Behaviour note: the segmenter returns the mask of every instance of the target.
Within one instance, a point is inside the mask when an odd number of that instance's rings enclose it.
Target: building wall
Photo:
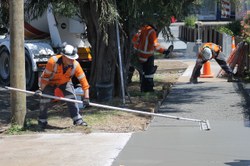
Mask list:
[[[243,16],[244,17],[247,13],[247,11],[250,11],[250,1],[248,0],[240,0],[240,4],[239,8],[236,9],[236,14],[235,18],[238,20],[241,20]]]
[[[230,20],[235,18],[235,9],[234,5],[229,1],[231,0],[220,0],[218,3],[218,0],[204,0],[204,3],[198,12],[198,19],[206,21],[211,20],[215,21],[216,20]]]

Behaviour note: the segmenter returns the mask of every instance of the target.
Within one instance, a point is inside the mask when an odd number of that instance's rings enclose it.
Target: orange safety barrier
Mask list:
[[[214,76],[214,75],[211,71],[211,66],[209,61],[208,60],[205,64],[204,62],[203,69],[203,74],[200,75],[201,78],[213,78]]]

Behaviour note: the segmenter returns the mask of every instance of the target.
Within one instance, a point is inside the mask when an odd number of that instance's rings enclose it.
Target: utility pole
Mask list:
[[[10,71],[10,83],[11,87],[14,87],[22,89],[26,89],[25,65],[24,39],[24,0],[11,0],[9,1],[10,5],[10,11],[9,9],[10,18]],[[24,93],[16,92],[12,91],[11,94],[10,100],[11,106],[12,120],[11,118],[12,123],[20,126],[23,127],[26,113],[26,96]]]

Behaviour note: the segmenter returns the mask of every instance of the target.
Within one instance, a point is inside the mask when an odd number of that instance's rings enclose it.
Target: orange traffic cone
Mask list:
[[[235,43],[235,38],[236,37],[232,36],[232,43],[231,47],[232,51],[236,48]]]
[[[64,95],[61,89],[57,88],[54,90],[54,95],[57,97],[64,97]],[[52,102],[56,102],[60,100],[55,99],[53,100],[52,101]]]
[[[207,61],[203,66],[203,74],[200,75],[201,78],[213,78],[214,76],[214,75],[211,71],[211,66],[209,61]]]

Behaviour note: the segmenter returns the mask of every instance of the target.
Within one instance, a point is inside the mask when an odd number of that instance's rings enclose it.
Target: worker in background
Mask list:
[[[54,96],[54,91],[59,88],[63,94],[65,98],[77,100],[75,93],[74,87],[71,79],[74,75],[78,79],[84,92],[83,102],[84,106],[89,105],[89,84],[86,78],[85,74],[80,65],[76,60],[78,58],[77,49],[72,46],[65,44],[62,49],[61,54],[51,57],[48,61],[45,69],[42,74],[40,78],[39,86],[41,87],[37,90],[35,94],[39,95],[41,93]],[[42,97],[40,101],[40,113],[38,123],[42,128],[46,128],[47,124],[48,124],[47,119],[48,118],[47,113],[48,108],[51,106],[51,99],[45,98]],[[79,113],[79,108],[77,103],[67,102],[68,109],[70,113],[74,125],[87,126],[87,124]]]
[[[198,81],[197,79],[200,75],[200,71],[202,67],[202,65],[212,58],[214,58],[216,61],[220,66],[227,74],[228,76],[228,82],[230,82],[235,81],[233,72],[231,68],[227,65],[225,56],[223,52],[222,51],[222,47],[213,43],[206,43],[201,46],[199,51],[197,57],[196,63],[193,69],[192,75],[190,79],[190,83],[198,83]]]
[[[137,56],[142,67],[141,82],[141,91],[144,92],[151,92],[155,90],[153,89],[154,85],[153,77],[158,67],[154,65],[154,52],[156,51],[160,53],[165,54],[165,56],[169,55],[169,54],[173,49],[173,45],[171,45],[168,49],[162,48],[158,42],[157,35],[157,30],[155,26],[147,24],[142,27],[141,27],[137,34],[136,33],[132,40]]]

